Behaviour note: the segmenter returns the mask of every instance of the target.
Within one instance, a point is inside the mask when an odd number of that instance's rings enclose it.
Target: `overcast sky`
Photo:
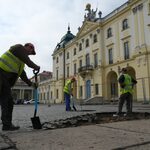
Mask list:
[[[98,11],[102,11],[102,18],[108,14],[115,9],[127,1],[128,0],[23,0],[25,1],[19,0],[0,0],[0,56],[12,45],[20,43],[20,44],[24,44],[29,41],[35,45],[37,55],[29,57],[36,63],[41,66],[40,72],[45,71],[43,70],[49,71],[53,71],[52,64],[52,56],[53,51],[57,44],[61,39],[67,31],[68,24],[70,24],[70,28],[72,33],[76,35],[79,26],[81,26],[84,19],[85,9],[86,4],[89,3],[94,10],[98,7]],[[32,70],[26,67],[27,76],[31,77],[33,75]]]

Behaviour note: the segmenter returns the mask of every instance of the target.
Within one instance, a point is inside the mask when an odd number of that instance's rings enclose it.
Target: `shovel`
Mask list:
[[[38,94],[37,87],[35,87],[34,92],[34,100],[35,100],[34,104],[35,106],[34,115],[31,119],[32,125],[34,129],[41,129],[42,127],[40,120],[41,119],[37,116],[36,116],[38,105]],[[33,70],[33,72],[35,76],[35,83],[37,83],[37,75],[39,71],[37,71]]]
[[[78,111],[77,110],[75,106],[75,102],[76,100],[74,96],[72,94],[71,98],[72,104],[72,109],[73,107],[74,111]]]

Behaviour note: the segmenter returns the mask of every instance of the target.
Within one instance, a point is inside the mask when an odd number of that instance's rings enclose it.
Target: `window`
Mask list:
[[[94,34],[93,39],[93,43],[96,43],[97,41],[97,34]]]
[[[77,72],[76,71],[76,62],[74,65],[74,76]]]
[[[109,64],[113,64],[113,58],[112,49],[111,47],[108,51],[109,59]]]
[[[148,15],[150,15],[150,2],[149,0],[148,7]]]
[[[82,44],[80,42],[79,47],[79,51],[83,50],[82,49]]]
[[[122,29],[124,30],[128,28],[128,20],[126,19],[124,19],[122,23]]]
[[[67,77],[69,77],[69,66],[67,66]]]
[[[67,59],[69,59],[69,52],[67,52]]]
[[[56,93],[56,97],[58,100],[59,96],[59,92],[57,88]]]
[[[83,90],[82,86],[81,85],[79,88],[79,97],[82,97],[83,93],[82,89]]]
[[[58,70],[56,70],[56,80],[58,80]]]
[[[108,28],[107,33],[107,38],[113,37],[112,36],[112,28]]]
[[[51,90],[51,100],[53,97],[53,92]]]
[[[74,48],[74,53],[72,54],[76,55],[76,48]]]
[[[82,67],[82,60],[79,60],[79,66]]]
[[[89,66],[90,64],[90,59],[89,54],[86,54],[86,66]]]
[[[89,47],[89,39],[86,39],[86,43],[85,47]]]
[[[111,96],[115,96],[115,92],[116,94],[115,89],[116,91],[115,83],[111,83]]]
[[[127,59],[129,59],[129,42],[128,41],[124,43],[124,57],[125,61]]]
[[[59,58],[57,56],[56,61],[57,64],[59,62]]]
[[[47,100],[49,100],[49,92],[47,92]]]
[[[97,84],[95,84],[95,95],[98,95],[99,93],[99,85]]]
[[[94,67],[97,67],[98,65],[98,56],[96,52],[94,55]]]
[[[45,101],[46,99],[46,93],[44,91],[43,95]]]

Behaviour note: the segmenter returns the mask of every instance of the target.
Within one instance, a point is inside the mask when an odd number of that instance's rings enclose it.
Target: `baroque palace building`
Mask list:
[[[52,55],[53,59],[53,77],[50,81],[50,94],[52,99],[57,103],[64,102],[64,98],[63,89],[66,80],[74,76],[76,77],[77,81],[73,84],[74,89],[73,93],[77,99],[88,100],[93,100],[97,98],[105,100],[109,100],[118,99],[119,93],[120,88],[117,81],[120,74],[120,68],[127,67],[130,75],[138,81],[137,85],[135,87],[134,97],[134,101],[143,101],[145,102],[150,101],[150,0],[129,0],[106,16],[102,17],[102,13],[103,12],[91,9],[91,5],[87,4],[85,9],[86,13],[83,22],[82,26],[78,28],[78,33],[75,35],[72,34],[69,26],[67,33],[63,37],[54,50]]]

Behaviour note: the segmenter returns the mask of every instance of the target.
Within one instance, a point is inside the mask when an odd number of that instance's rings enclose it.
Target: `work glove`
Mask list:
[[[32,82],[31,86],[35,88],[38,88],[38,83],[34,82]]]
[[[33,69],[39,72],[40,70],[40,66],[36,66],[38,67],[35,68]]]

